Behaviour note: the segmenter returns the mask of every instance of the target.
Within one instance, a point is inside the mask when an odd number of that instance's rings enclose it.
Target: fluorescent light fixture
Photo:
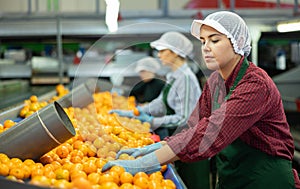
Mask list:
[[[277,24],[277,31],[280,32],[285,32],[300,31],[300,18],[299,20],[295,20],[280,22]]]
[[[107,27],[110,32],[116,32],[118,29],[118,20],[119,8],[120,4],[119,0],[105,0],[107,6],[106,7],[106,15],[105,19]]]

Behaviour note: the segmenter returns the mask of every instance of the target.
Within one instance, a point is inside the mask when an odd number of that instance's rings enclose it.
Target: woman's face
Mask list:
[[[171,50],[167,49],[163,50],[161,50],[158,52],[158,56],[163,65],[167,66],[172,67],[172,64],[175,60],[177,56],[177,54],[173,53]]]
[[[200,40],[202,44],[202,55],[208,69],[213,70],[221,70],[225,69],[225,70],[229,67],[233,66],[238,55],[235,53],[232,45],[230,41],[227,37],[227,36],[219,32],[213,28],[209,26],[205,25],[203,25],[200,30]]]

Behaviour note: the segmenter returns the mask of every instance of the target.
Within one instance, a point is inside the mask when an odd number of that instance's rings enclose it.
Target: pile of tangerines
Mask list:
[[[127,98],[106,92],[101,92],[93,95],[95,102],[89,105],[85,108],[73,108],[75,107],[64,108],[75,128],[77,135],[44,155],[39,160],[35,160],[30,159],[22,160],[18,158],[11,158],[0,152],[0,175],[14,181],[25,182],[35,185],[52,188],[75,189],[155,189],[173,189],[177,187],[172,180],[164,178],[162,173],[166,170],[166,166],[163,166],[162,170],[151,174],[147,174],[142,172],[133,175],[120,166],[114,166],[109,170],[105,172],[101,172],[102,167],[109,161],[114,160],[117,152],[121,149],[144,146],[154,143],[150,137],[151,133],[147,132],[150,126],[135,119],[126,118],[122,118],[115,114],[108,114],[109,110],[114,109],[129,109],[133,110],[135,99],[131,97]],[[10,128],[17,123],[7,119],[2,126],[0,123],[0,132]],[[134,157],[122,153],[119,159],[134,159]],[[144,128],[142,133],[130,128],[134,126]]]

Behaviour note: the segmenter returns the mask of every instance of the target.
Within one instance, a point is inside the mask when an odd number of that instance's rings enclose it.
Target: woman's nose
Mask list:
[[[208,43],[204,43],[206,44],[202,44],[202,49],[205,51],[209,51],[210,49]]]

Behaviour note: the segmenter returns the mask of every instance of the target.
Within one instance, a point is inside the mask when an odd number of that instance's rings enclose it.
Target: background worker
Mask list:
[[[155,58],[148,56],[144,58],[143,58],[138,61],[137,60],[135,71],[139,74],[141,81],[136,84],[131,90],[129,94],[130,96],[134,96],[139,104],[150,102],[154,99],[158,97],[161,91],[165,84],[165,82],[161,79],[157,77],[156,73],[160,68],[161,67],[159,63]]]
[[[208,68],[215,71],[211,74],[204,88],[198,103],[188,122],[189,127],[174,136],[167,138],[162,142],[139,149],[135,152],[135,156],[144,155],[143,157],[130,161],[123,161],[119,160],[109,162],[103,167],[103,171],[114,165],[121,165],[129,172],[143,171],[148,173],[159,170],[162,165],[177,160],[190,162],[216,157],[218,176],[217,189],[229,188],[234,189],[263,189],[267,188],[288,189],[300,188],[298,173],[292,167],[292,162],[294,151],[294,142],[286,118],[280,94],[275,84],[265,71],[248,61],[246,57],[250,54],[251,46],[251,37],[247,26],[242,18],[236,14],[228,11],[220,11],[209,15],[203,20],[194,20],[190,32],[202,42],[202,56]]]
[[[194,108],[197,101],[200,96],[201,92],[200,86],[197,78],[187,63],[187,58],[192,54],[193,48],[193,44],[189,39],[179,32],[166,32],[159,39],[150,43],[151,47],[155,48],[158,52],[158,56],[163,65],[169,67],[170,71],[166,76],[166,84],[158,97],[146,105],[139,108],[140,114],[137,118],[144,122],[149,122],[151,125],[151,129],[163,139],[164,138],[173,134],[177,127],[182,127],[186,125],[186,122],[191,113]],[[132,111],[112,110],[111,112],[117,113],[121,116],[134,117]]]

